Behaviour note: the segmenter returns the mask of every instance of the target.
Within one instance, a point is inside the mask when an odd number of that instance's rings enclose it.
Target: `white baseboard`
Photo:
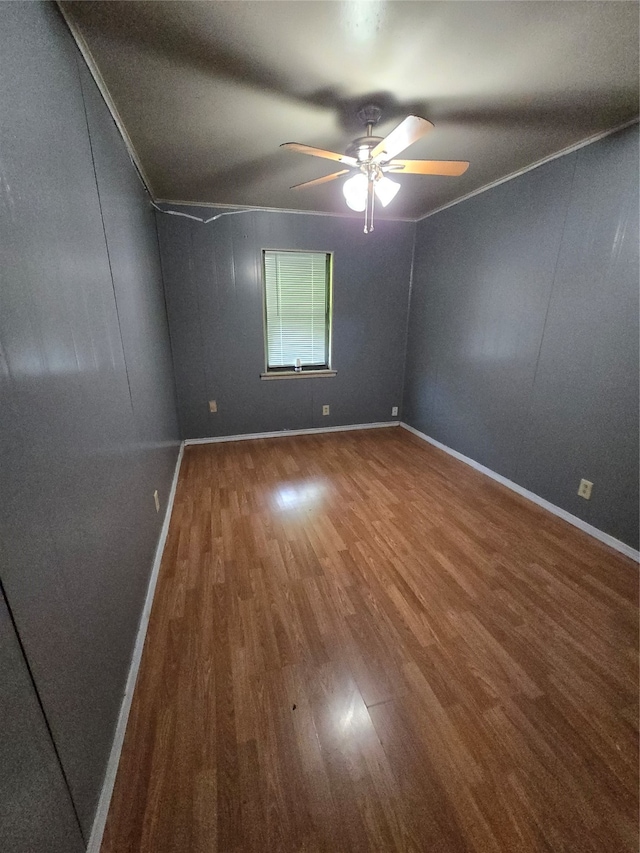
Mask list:
[[[101,792],[87,848],[87,853],[99,853],[108,813],[119,762],[145,640],[149,619],[174,502],[179,473],[185,445],[181,443],[169,494],[163,523],[157,545],[144,605],[140,621],[124,694]]]
[[[421,432],[402,421],[399,425],[423,440],[440,449],[462,462],[495,480],[508,488],[566,521],[579,529],[634,560],[640,563],[640,552],[552,503],[464,455]]]
[[[389,422],[376,422],[372,423],[314,428],[291,430],[283,430],[272,432],[255,433],[192,439],[187,439],[183,442],[185,446],[215,443],[280,437],[313,434],[380,428],[386,428],[400,425],[400,421],[391,421]]]

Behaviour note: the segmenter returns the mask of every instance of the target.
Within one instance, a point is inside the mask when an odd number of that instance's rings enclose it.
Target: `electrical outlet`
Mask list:
[[[324,405],[323,404],[322,411],[323,416],[326,416],[330,414],[330,406],[328,405]]]
[[[210,400],[209,403],[209,409],[210,413],[217,413],[217,404],[216,400]]]
[[[578,491],[578,495],[584,499],[589,500],[591,496],[593,485],[593,483],[585,479],[581,479]]]
[[[157,512],[161,511],[160,510],[160,504],[158,492],[159,491],[155,490],[153,495],[156,511]]]
[[[397,417],[398,415],[398,408],[399,407],[396,406],[392,407],[392,415],[393,417]]]

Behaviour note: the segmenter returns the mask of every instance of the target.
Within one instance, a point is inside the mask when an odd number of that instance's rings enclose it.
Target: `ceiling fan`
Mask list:
[[[433,128],[433,124],[425,119],[414,115],[408,116],[384,138],[372,134],[373,128],[380,120],[381,112],[380,107],[369,105],[358,111],[358,118],[366,125],[366,135],[357,138],[349,145],[345,155],[293,142],[284,143],[279,147],[339,162],[347,167],[335,173],[295,185],[291,189],[307,188],[329,182],[348,174],[354,172],[343,184],[343,192],[348,205],[353,211],[365,211],[364,234],[374,230],[374,203],[376,196],[384,207],[394,198],[400,188],[400,184],[390,179],[387,174],[410,174],[452,176],[460,176],[469,168],[468,161],[444,161],[395,159],[403,150],[418,140]]]

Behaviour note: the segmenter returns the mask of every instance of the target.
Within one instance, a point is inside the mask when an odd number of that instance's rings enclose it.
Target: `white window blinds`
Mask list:
[[[329,329],[329,303],[330,257],[327,253],[268,251],[264,253],[267,354],[267,369],[295,368],[298,358],[303,368],[317,368],[328,367]]]

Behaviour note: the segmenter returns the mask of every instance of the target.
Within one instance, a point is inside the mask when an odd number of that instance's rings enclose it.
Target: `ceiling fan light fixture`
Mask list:
[[[343,185],[343,193],[348,206],[354,211],[361,212],[365,210],[367,199],[367,188],[368,182],[367,177],[360,172],[345,181]]]
[[[375,192],[378,199],[385,208],[393,199],[394,199],[400,188],[401,184],[385,176],[384,176],[375,183]]]

